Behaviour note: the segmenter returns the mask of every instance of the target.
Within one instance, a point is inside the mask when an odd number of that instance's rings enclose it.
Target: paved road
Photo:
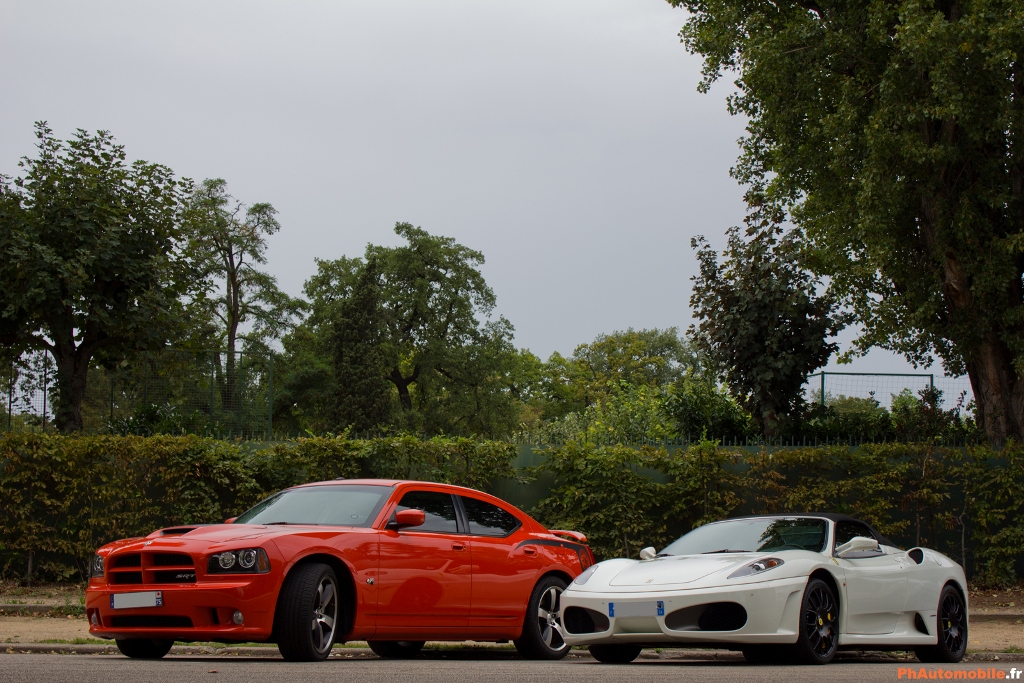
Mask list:
[[[507,659],[422,659],[407,661],[387,661],[368,659],[336,659],[316,664],[292,664],[271,658],[185,657],[173,656],[154,662],[132,661],[119,656],[4,654],[0,657],[0,682],[25,682],[82,683],[87,680],[108,683],[223,683],[237,681],[241,683],[301,681],[305,683],[404,683],[413,681],[417,683],[524,683],[538,681],[554,681],[558,683],[631,682],[727,681],[731,683],[762,683],[773,680],[789,683],[834,682],[866,683],[898,681],[898,667],[903,666],[922,667],[916,663],[839,662],[823,667],[753,666],[740,661],[722,662],[674,660],[640,660],[630,665],[601,665],[588,658],[576,658],[555,662],[531,662]],[[986,669],[991,680],[991,669],[1009,672],[1016,664],[996,662],[954,665],[955,669]]]

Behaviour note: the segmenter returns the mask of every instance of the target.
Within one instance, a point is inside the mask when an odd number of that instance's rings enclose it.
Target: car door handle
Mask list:
[[[465,550],[466,546],[465,543],[461,542],[452,542],[452,549],[456,551],[461,551]]]
[[[537,551],[536,550],[535,548],[529,547],[524,547],[524,554],[529,555],[535,555]]]

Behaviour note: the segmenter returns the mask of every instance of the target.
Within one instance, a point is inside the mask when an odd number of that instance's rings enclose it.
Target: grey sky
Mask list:
[[[286,291],[298,295],[315,259],[361,254],[367,242],[394,244],[393,223],[405,220],[485,252],[485,276],[498,295],[498,310],[515,324],[517,343],[544,357],[616,329],[689,325],[689,280],[697,265],[688,240],[702,232],[721,245],[723,230],[743,219],[742,191],[728,175],[744,123],[725,113],[726,83],[704,96],[695,92],[701,61],[685,52],[676,35],[686,16],[662,0],[425,1],[243,2],[61,2],[0,0],[0,172],[15,174],[17,158],[33,152],[32,121],[46,119],[61,137],[81,128],[111,130],[132,157],[163,163],[185,177],[225,177],[233,194],[245,201],[270,201],[279,211],[283,230],[270,241],[270,268]],[[888,353],[874,352],[853,369],[896,371],[908,366]]]

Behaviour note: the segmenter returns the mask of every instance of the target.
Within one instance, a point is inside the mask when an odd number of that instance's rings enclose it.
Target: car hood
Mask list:
[[[649,586],[690,583],[727,568],[740,565],[764,554],[750,553],[729,553],[725,554],[659,557],[649,560],[632,563],[621,570],[609,581],[609,586]]]

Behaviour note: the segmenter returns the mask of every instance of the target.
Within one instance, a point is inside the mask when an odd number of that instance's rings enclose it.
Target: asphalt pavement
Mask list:
[[[773,666],[751,665],[738,660],[713,662],[681,659],[641,659],[629,665],[602,665],[585,656],[556,662],[525,661],[505,658],[386,660],[333,658],[325,663],[293,664],[274,658],[197,656],[172,656],[156,661],[130,660],[120,656],[86,655],[2,654],[0,659],[0,682],[66,682],[101,681],[105,683],[213,683],[266,681],[316,683],[403,683],[410,681],[429,683],[459,683],[466,681],[485,683],[525,683],[535,681],[556,681],[560,683],[607,683],[645,681],[718,681],[762,683],[776,679],[787,683],[834,682],[866,683],[908,680],[906,667],[918,674],[950,669],[983,670],[970,678],[998,679],[1000,670],[1009,679],[1011,668],[1021,669],[1022,663],[980,662],[949,666],[923,665],[915,661],[899,662],[842,661],[823,666]],[[946,678],[941,673],[932,677]]]

